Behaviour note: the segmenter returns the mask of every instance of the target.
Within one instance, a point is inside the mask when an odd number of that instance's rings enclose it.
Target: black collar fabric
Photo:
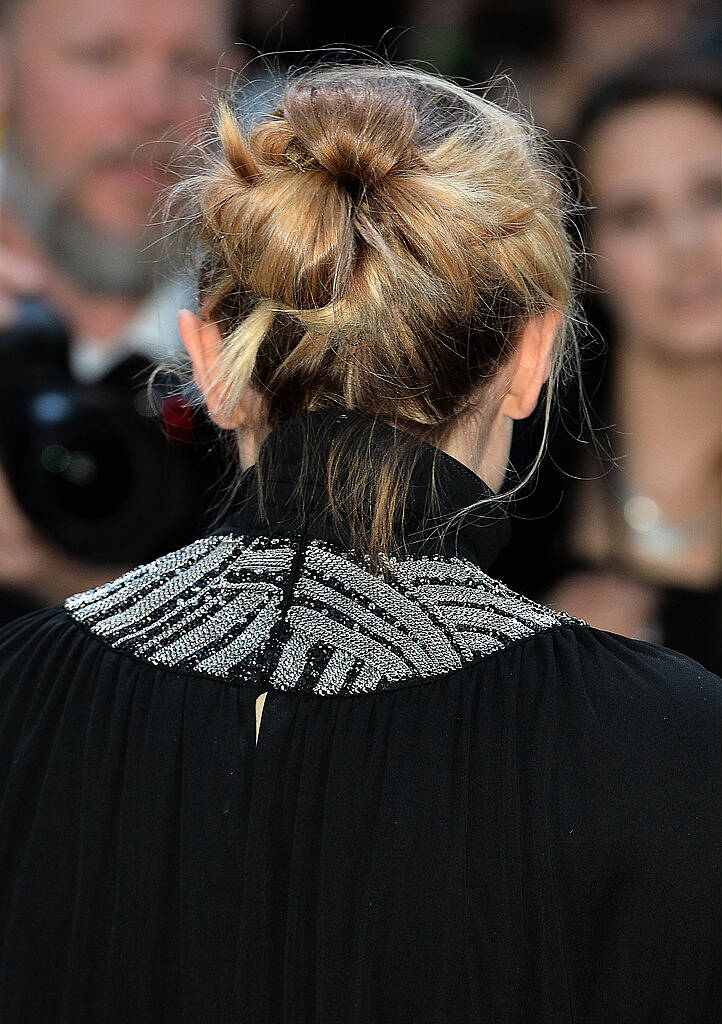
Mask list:
[[[265,519],[260,515],[256,467],[251,467],[243,473],[231,506],[216,534],[231,532],[282,536],[299,532],[299,493],[304,507],[302,534],[342,544],[327,505],[323,470],[334,433],[347,425],[350,417],[371,421],[365,414],[333,406],[282,422],[269,437],[275,456],[268,488],[264,489]],[[477,475],[451,456],[423,442],[418,442],[420,454],[414,468],[406,511],[404,546],[409,555],[437,555],[469,559],[484,570],[489,568],[510,538],[510,524],[505,512],[492,491]],[[423,516],[434,477],[440,500],[441,517],[433,523]],[[393,428],[377,421],[374,426],[375,447],[394,444],[397,436]],[[463,510],[484,501],[480,509],[470,512]],[[310,457],[304,460],[304,447]]]

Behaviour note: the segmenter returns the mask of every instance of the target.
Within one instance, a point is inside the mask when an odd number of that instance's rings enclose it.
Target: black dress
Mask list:
[[[0,1020],[5,1024],[53,1022],[227,1024],[459,1024],[477,1022],[677,1023],[721,1020],[720,738],[722,681],[679,654],[601,632],[514,594],[485,573],[507,533],[503,519],[468,520],[433,554],[424,537],[381,578],[370,573],[366,559],[338,544],[312,478],[302,480],[313,514],[306,534],[290,534],[287,498],[299,472],[298,423],[281,426],[286,457],[271,508],[276,527],[262,529],[254,505],[254,471],[247,471],[229,526],[118,580],[9,625],[0,636]],[[489,494],[473,473],[443,455],[440,477],[449,511]],[[311,414],[319,452],[341,413]],[[256,743],[256,697],[268,691]],[[415,494],[429,485],[420,461]]]

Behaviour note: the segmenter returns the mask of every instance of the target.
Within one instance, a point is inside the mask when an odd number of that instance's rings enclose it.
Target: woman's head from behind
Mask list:
[[[680,56],[657,55],[612,75],[584,104],[575,135],[593,209],[590,218],[590,246],[596,256],[596,280],[603,290],[620,342],[641,345],[668,360],[717,359],[722,348],[722,196],[720,192],[720,93],[717,69]]]
[[[483,437],[506,397],[508,417],[528,415],[546,375],[559,372],[572,309],[574,259],[566,229],[567,201],[555,164],[538,132],[522,117],[431,75],[385,67],[339,68],[302,74],[285,85],[272,112],[247,126],[228,102],[220,105],[217,122],[218,145],[205,171],[185,182],[180,191],[191,202],[191,219],[202,247],[199,299],[201,317],[217,341],[217,358],[207,361],[204,387],[219,423],[239,425],[252,407],[270,428],[301,413],[339,404],[399,429],[399,445],[366,473],[358,457],[329,486],[332,507],[345,510],[352,540],[373,554],[390,550],[393,524],[403,507],[405,474],[413,460],[413,437],[440,448],[471,416]],[[526,371],[540,379],[512,409],[512,393]],[[360,494],[372,498],[373,522],[353,518]]]

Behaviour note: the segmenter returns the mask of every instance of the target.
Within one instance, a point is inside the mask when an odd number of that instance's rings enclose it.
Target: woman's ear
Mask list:
[[[223,409],[221,388],[216,379],[219,355],[222,347],[222,339],[217,323],[202,320],[198,315],[187,309],[181,309],[178,315],[178,327],[181,339],[192,361],[195,382],[204,395],[209,415],[218,426],[227,429],[235,429],[244,419],[240,408],[231,415]]]
[[[524,327],[517,341],[512,358],[502,371],[508,382],[503,394],[499,412],[515,420],[523,419],[531,415],[537,405],[542,386],[549,379],[553,346],[563,319],[562,314],[556,310],[551,310],[530,320]]]
[[[204,395],[209,414],[216,425],[224,429],[236,430],[241,461],[244,468],[254,462],[258,447],[269,431],[267,423],[267,406],[262,394],[249,383],[243,390],[237,407],[229,413],[222,400],[223,396],[222,385],[216,381],[219,355],[224,342],[216,323],[205,321],[188,309],[182,309],[178,315],[178,326],[181,339],[192,361],[195,382]]]

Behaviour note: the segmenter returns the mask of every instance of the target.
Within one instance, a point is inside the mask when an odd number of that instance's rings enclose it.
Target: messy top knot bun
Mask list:
[[[181,185],[203,253],[199,296],[202,314],[219,322],[225,339],[218,381],[229,409],[235,407],[250,382],[265,396],[270,425],[336,402],[403,430],[438,447],[497,371],[527,318],[553,308],[567,318],[557,343],[557,367],[569,332],[574,257],[565,225],[570,209],[557,168],[539,132],[523,117],[437,77],[400,67],[342,67],[304,73],[285,84],[273,110],[246,124],[232,99],[218,105],[216,145],[205,171]],[[365,467],[359,457],[329,481],[329,500],[350,532],[350,542],[376,556],[394,548],[394,531],[408,484],[408,444],[400,444],[381,466]],[[373,515],[363,518],[357,510],[371,507]]]
[[[416,125],[416,113],[409,99],[401,93],[392,98],[366,85],[352,86],[344,81],[324,85],[300,85],[288,93],[281,105],[281,114],[293,134],[297,152],[307,156],[357,199],[365,190],[374,190],[392,173],[408,170],[414,163],[413,143]]]

